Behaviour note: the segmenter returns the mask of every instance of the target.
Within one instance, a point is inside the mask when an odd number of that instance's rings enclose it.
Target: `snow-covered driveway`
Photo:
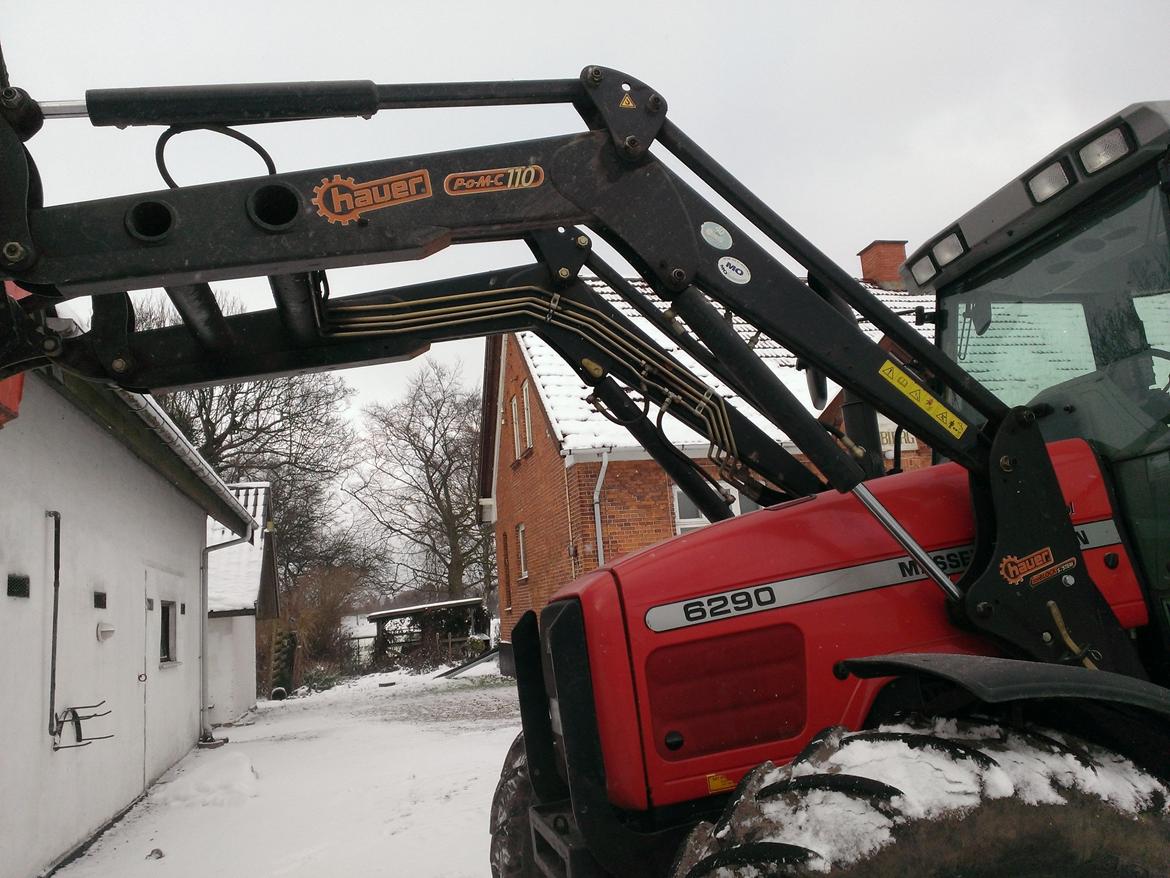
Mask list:
[[[520,726],[514,683],[492,675],[446,681],[395,674],[370,675],[318,695],[260,704],[254,724],[217,730],[231,742],[216,750],[195,751],[167,774],[129,814],[98,841],[85,856],[57,873],[63,878],[96,876],[190,878],[213,876],[281,876],[313,878],[336,875],[486,877],[488,868],[488,811],[504,754]]]

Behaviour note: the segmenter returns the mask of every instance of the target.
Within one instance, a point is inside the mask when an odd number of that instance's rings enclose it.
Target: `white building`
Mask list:
[[[0,576],[7,584],[0,598],[0,735],[0,878],[28,878],[54,866],[127,808],[209,728],[201,714],[203,586],[206,517],[210,514],[236,535],[250,532],[252,518],[150,398],[106,389],[68,376],[28,373],[18,416],[0,428]]]
[[[209,517],[207,523],[207,545],[223,545],[209,555],[208,576],[208,716],[213,726],[231,722],[255,705],[257,689],[257,655],[256,620],[274,618],[278,613],[278,594],[276,586],[275,537],[270,526],[270,484],[263,482],[232,484],[229,489],[257,523],[251,539],[240,541],[228,527]]]

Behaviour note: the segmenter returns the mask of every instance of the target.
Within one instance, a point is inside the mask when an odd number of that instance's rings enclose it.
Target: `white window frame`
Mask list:
[[[680,499],[684,494],[678,485],[672,483],[672,492],[675,533],[679,535],[700,529],[711,523],[702,514],[697,518],[682,518],[680,514]],[[741,514],[741,500],[742,496],[734,487],[727,483],[721,482],[721,486],[732,493],[734,499],[730,506],[731,511],[736,515]]]
[[[514,459],[518,460],[521,456],[520,433],[518,417],[518,406],[516,397],[513,395],[510,401],[510,406],[512,422],[512,428],[514,444]]]
[[[524,580],[528,578],[525,532],[525,524],[521,523],[516,527],[518,557],[519,579]]]
[[[531,449],[533,445],[529,385],[529,381],[525,380],[521,387],[524,419],[525,449]]]

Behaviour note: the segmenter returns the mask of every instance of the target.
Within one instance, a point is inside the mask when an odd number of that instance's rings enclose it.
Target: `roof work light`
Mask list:
[[[1092,175],[1123,157],[1131,151],[1130,143],[1123,129],[1119,126],[1103,133],[1079,149],[1078,156],[1081,164],[1087,174]]]
[[[1026,185],[1034,201],[1038,204],[1045,202],[1068,187],[1071,182],[1071,176],[1063,161],[1059,160],[1044,168],[1027,180]]]

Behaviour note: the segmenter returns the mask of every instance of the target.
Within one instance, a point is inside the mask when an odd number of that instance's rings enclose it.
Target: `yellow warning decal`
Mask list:
[[[636,104],[629,93],[623,95],[618,105],[619,108],[630,109],[636,109]]]
[[[968,428],[967,424],[958,417],[893,362],[888,359],[879,369],[879,374],[929,416],[956,438],[962,438]]]
[[[706,776],[709,795],[732,790],[736,787],[736,783],[722,774],[709,774]]]

